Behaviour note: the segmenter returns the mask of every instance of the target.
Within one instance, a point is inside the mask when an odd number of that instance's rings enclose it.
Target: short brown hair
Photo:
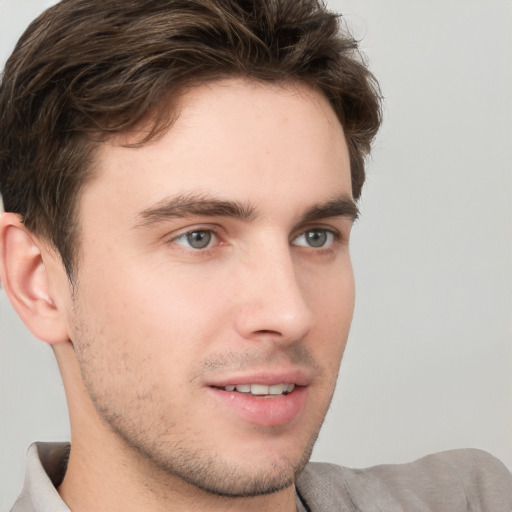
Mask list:
[[[320,0],[64,0],[45,12],[30,25],[19,41],[5,68],[0,88],[0,189],[6,210],[20,214],[27,228],[48,240],[59,252],[71,280],[74,269],[78,227],[76,208],[79,191],[93,173],[92,159],[95,145],[110,135],[135,129],[149,116],[152,120],[150,131],[141,144],[163,133],[171,123],[171,107],[164,109],[180,90],[209,81],[236,75],[274,82],[291,81],[305,82],[323,93],[329,100],[344,128],[350,156],[353,196],[358,199],[365,178],[364,161],[381,121],[379,86],[361,59],[354,38],[340,27],[340,16],[329,12]]]

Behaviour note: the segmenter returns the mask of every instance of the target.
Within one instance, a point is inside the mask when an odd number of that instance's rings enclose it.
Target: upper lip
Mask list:
[[[306,386],[311,382],[311,377],[308,372],[301,369],[291,369],[293,370],[273,371],[264,371],[248,373],[235,373],[228,375],[219,377],[205,384],[210,387],[223,387],[231,385],[254,384],[270,385],[285,384],[294,384],[300,386]]]

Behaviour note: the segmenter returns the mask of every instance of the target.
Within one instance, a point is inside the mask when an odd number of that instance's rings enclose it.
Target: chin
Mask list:
[[[173,478],[177,478],[211,495],[234,498],[252,497],[267,495],[279,492],[293,485],[296,479],[308,462],[317,436],[315,435],[307,444],[303,450],[293,456],[286,454],[276,455],[276,451],[266,451],[270,454],[266,458],[261,449],[252,453],[246,452],[241,456],[229,455],[221,452],[213,453],[197,447],[174,446],[168,450],[161,446],[142,447],[132,445],[151,465],[156,466],[163,474]]]
[[[280,460],[269,461],[265,464],[260,464],[256,468],[250,460],[245,464],[234,464],[223,461],[218,461],[211,457],[206,466],[200,467],[195,467],[196,471],[190,471],[190,466],[186,471],[174,472],[178,477],[197,488],[209,494],[223,497],[238,498],[261,496],[279,492],[293,485],[297,477],[303,470],[309,459],[310,452],[298,461]]]

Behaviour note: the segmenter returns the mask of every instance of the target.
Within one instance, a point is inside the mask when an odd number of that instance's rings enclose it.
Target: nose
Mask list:
[[[263,248],[257,254],[253,254],[244,267],[244,277],[238,281],[241,288],[237,295],[237,307],[234,320],[237,331],[244,339],[259,340],[266,339],[281,343],[288,343],[301,340],[311,329],[313,325],[313,313],[307,303],[305,290],[301,287],[297,272],[289,246],[267,250]]]

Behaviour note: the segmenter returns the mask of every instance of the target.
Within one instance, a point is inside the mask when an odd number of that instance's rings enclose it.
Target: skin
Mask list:
[[[79,203],[80,251],[75,287],[71,289],[58,256],[39,240],[42,264],[37,280],[60,327],[52,339],[66,389],[71,419],[72,447],[68,470],[59,492],[72,511],[193,510],[295,510],[294,479],[306,463],[332,397],[353,311],[354,287],[348,243],[355,210],[352,200],[349,158],[342,128],[326,98],[302,84],[275,85],[231,79],[195,88],[183,95],[178,120],[162,138],[137,149],[122,147],[127,140],[112,140],[97,151],[95,177],[83,190]],[[268,425],[265,410],[252,422],[210,386],[259,378],[278,379],[283,375],[300,375],[304,400],[288,421]],[[4,236],[4,246],[16,246],[16,234]],[[203,249],[190,246],[197,240],[208,243]]]

